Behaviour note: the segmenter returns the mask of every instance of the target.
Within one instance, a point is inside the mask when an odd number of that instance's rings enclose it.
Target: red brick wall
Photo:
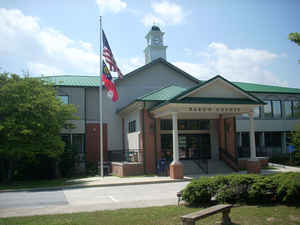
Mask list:
[[[220,117],[218,121],[219,121],[219,147],[223,149],[225,149],[225,136],[224,123],[224,119],[220,114]]]
[[[90,124],[86,124],[86,160],[89,162],[97,162],[99,161],[100,153],[100,145],[99,141],[100,133],[100,125],[95,123],[88,123]],[[104,161],[108,161],[107,139],[107,124],[103,124],[103,155]]]
[[[249,159],[240,159],[238,160],[239,166],[239,168],[242,169],[247,169],[247,163]],[[259,157],[258,159],[260,162],[260,166],[263,167],[267,166],[268,164],[268,158],[266,157]]]
[[[121,163],[113,162],[112,165],[112,174],[121,177],[128,176],[132,176],[143,175],[144,173],[144,168],[143,163]]]
[[[156,119],[156,142],[157,156],[157,160],[160,160],[161,158],[161,143],[160,128],[160,119]]]
[[[144,136],[145,134],[144,143],[145,165],[145,172],[148,174],[153,174],[156,172],[156,168],[155,149],[155,136],[154,138],[155,132],[155,120],[152,119],[148,111],[146,110],[143,111],[144,117]]]
[[[233,157],[238,158],[237,153],[235,146],[236,146],[236,142],[235,133],[236,135],[235,128],[235,118],[228,118],[226,119],[225,120],[225,136],[226,140],[225,141],[226,145],[226,149],[228,153],[232,155]]]

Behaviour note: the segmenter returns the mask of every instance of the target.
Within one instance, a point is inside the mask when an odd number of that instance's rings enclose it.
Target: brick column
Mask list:
[[[160,128],[160,120],[158,117],[156,120],[156,132],[155,130],[156,134],[155,133],[156,137],[156,142],[157,156],[157,160],[160,160],[161,158],[161,143]]]
[[[144,115],[144,136],[145,134],[144,140],[143,147],[144,145],[145,163],[145,172],[148,174],[155,174],[156,172],[156,168],[155,149],[155,141],[154,137],[155,133],[154,126],[155,121],[152,119],[148,111],[146,110],[143,111]]]

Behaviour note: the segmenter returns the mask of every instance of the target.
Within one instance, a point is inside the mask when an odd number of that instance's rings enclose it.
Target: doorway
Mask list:
[[[210,159],[211,157],[211,151],[210,134],[179,134],[178,136],[179,152],[179,156],[180,160],[187,160],[206,159]],[[172,134],[161,134],[161,142],[162,158],[165,158],[170,161],[173,155],[173,145]]]

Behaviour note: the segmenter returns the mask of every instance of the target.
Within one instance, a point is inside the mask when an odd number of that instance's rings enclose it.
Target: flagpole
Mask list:
[[[102,29],[102,18],[100,15],[100,68],[99,75],[100,75],[99,94],[100,103],[99,104],[100,123],[100,140],[99,138],[100,144],[100,156],[99,154],[100,160],[99,158],[100,164],[100,174],[102,178],[104,177],[103,170],[103,124],[102,99],[102,77],[103,65],[102,56],[103,52]]]

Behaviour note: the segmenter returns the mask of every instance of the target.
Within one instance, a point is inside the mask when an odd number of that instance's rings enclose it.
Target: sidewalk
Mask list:
[[[214,176],[223,174],[224,175],[230,173],[208,173],[210,174],[187,175],[182,179],[176,180],[166,176],[154,176],[128,177],[122,178],[114,176],[106,176],[103,178],[99,176],[77,179],[71,179],[66,182],[75,183],[77,184],[69,185],[52,187],[32,188],[14,189],[4,190],[0,190],[0,193],[7,192],[35,191],[41,191],[58,190],[79,188],[98,187],[114,186],[129,185],[150,184],[165,183],[180,182],[191,181],[192,179],[196,179],[202,176]],[[262,170],[260,174],[271,174],[285,172],[300,172],[300,168],[271,163],[268,164],[275,168],[273,169]],[[237,172],[233,172],[229,174],[246,174],[248,171],[241,171]]]
[[[114,176],[104,176],[103,178],[99,176],[94,176],[96,177],[92,177],[77,179],[71,179],[66,182],[67,183],[78,183],[73,185],[58,186],[52,187],[30,188],[12,189],[4,190],[0,190],[0,193],[6,192],[10,192],[33,191],[44,191],[57,190],[68,189],[81,188],[98,187],[115,186],[128,185],[151,184],[164,183],[183,182],[192,180],[192,178],[188,177],[183,178],[185,179],[171,179],[170,177],[162,176],[129,177],[122,178]]]

